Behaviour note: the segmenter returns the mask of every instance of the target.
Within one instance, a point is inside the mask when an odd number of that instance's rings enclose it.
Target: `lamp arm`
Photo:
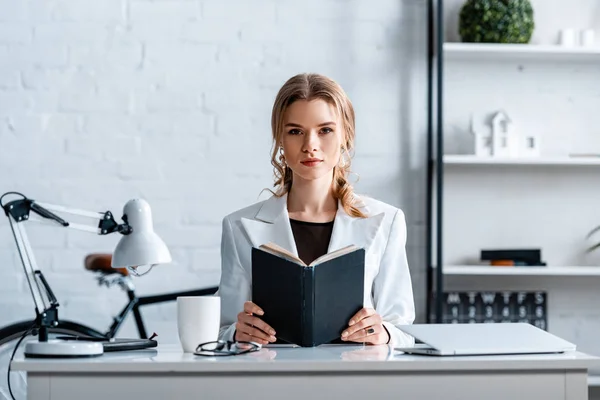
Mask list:
[[[65,227],[95,233],[101,235],[105,235],[117,232],[127,235],[133,231],[124,217],[125,222],[119,225],[115,220],[111,211],[99,212],[95,212],[66,207],[47,203],[42,203],[27,199],[22,199],[7,203],[4,210],[13,217],[18,222],[26,220],[42,223],[59,224]],[[95,219],[97,224],[96,226],[69,222],[52,212],[52,211]]]
[[[47,341],[47,328],[58,325],[58,302],[47,281],[38,267],[24,227],[25,222],[31,221],[54,225],[58,224],[64,227],[91,232],[100,235],[105,235],[117,232],[127,236],[133,230],[124,217],[125,223],[118,224],[110,211],[102,212],[93,212],[44,203],[40,203],[26,197],[19,193],[9,192],[0,197],[0,205],[8,218],[28,284],[35,305],[36,317],[36,323],[40,330],[40,341]],[[96,219],[97,226],[71,223],[53,212],[76,215]],[[23,197],[2,205],[2,199],[9,194],[15,194]]]

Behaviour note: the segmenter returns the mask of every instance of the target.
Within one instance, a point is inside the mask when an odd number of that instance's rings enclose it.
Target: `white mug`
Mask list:
[[[193,353],[199,344],[217,340],[220,326],[220,297],[216,296],[185,296],[177,298],[177,310],[178,332],[179,338],[184,352]]]

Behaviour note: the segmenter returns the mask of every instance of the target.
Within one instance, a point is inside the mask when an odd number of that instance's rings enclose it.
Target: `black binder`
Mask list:
[[[365,250],[356,248],[349,252],[322,262],[316,259],[312,266],[302,265],[300,260],[293,260],[289,257],[273,254],[262,249],[252,248],[252,301],[263,309],[264,315],[260,317],[274,329],[278,340],[306,347],[313,347],[339,339],[343,330],[348,327],[349,320],[363,307],[364,285],[364,268]]]

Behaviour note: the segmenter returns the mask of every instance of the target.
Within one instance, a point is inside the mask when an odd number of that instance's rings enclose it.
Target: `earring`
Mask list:
[[[338,166],[339,168],[344,169],[350,166],[351,157],[349,152],[346,146],[341,146],[340,156],[340,160]]]
[[[283,150],[283,147],[280,147],[279,150],[279,160],[281,165],[284,166],[286,165],[285,158]]]

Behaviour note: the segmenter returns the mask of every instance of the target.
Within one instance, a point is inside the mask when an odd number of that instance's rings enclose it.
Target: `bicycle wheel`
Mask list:
[[[21,321],[2,328],[0,330],[0,400],[12,400],[9,393],[7,375],[10,358],[19,339],[34,325],[34,321]],[[81,324],[70,321],[59,321],[59,326],[49,329],[49,339],[54,338],[60,335],[82,335],[96,337],[104,337],[103,334],[93,329]],[[26,372],[12,371],[10,375],[12,392],[17,400],[26,398]],[[31,334],[21,342],[15,357],[22,356],[25,343],[29,340],[37,340],[38,336],[32,336]]]

